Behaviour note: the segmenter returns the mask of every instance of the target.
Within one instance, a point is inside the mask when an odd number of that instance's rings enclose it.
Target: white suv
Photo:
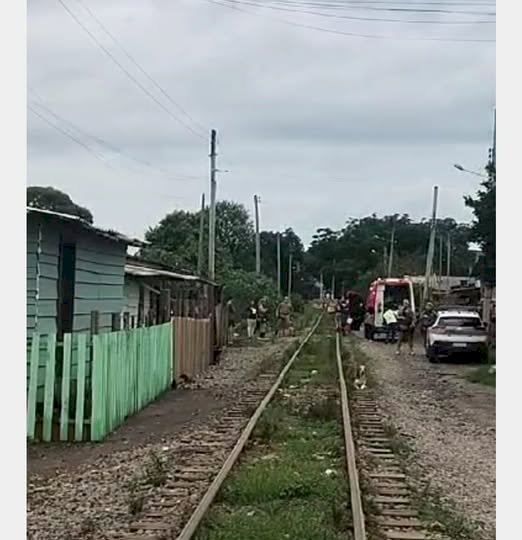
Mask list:
[[[454,353],[471,353],[480,357],[487,356],[488,335],[485,327],[478,313],[471,311],[449,310],[439,312],[434,325],[428,328],[426,338],[426,355],[430,362],[436,362],[442,357],[448,357]]]

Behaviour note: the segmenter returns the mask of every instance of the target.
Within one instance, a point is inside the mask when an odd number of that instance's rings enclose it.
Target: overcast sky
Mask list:
[[[28,184],[55,186],[92,211],[96,224],[140,237],[170,210],[197,208],[202,191],[208,192],[208,129],[218,129],[218,167],[231,171],[218,174],[218,198],[243,202],[251,211],[253,194],[260,195],[262,228],[277,230],[291,225],[306,243],[318,227],[340,228],[349,217],[399,212],[418,218],[430,215],[432,186],[440,185],[439,214],[467,222],[472,217],[461,196],[476,191],[480,179],[453,169],[454,162],[476,171],[483,168],[491,142],[495,87],[495,44],[491,42],[456,42],[361,38],[295,26],[300,24],[345,32],[378,36],[494,40],[495,25],[475,22],[495,20],[484,15],[397,12],[363,9],[353,1],[349,9],[334,9],[335,0],[281,0],[265,3],[288,11],[269,10],[251,6],[260,0],[81,0],[174,101],[169,101],[122,52],[77,0],[62,0],[99,41],[143,87],[172,112],[170,116],[120,70],[56,0],[28,0],[28,103],[31,108],[91,150],[68,138],[30,111],[28,115]],[[493,13],[495,6],[490,0],[456,0],[444,9]],[[468,24],[413,24],[345,19],[338,16],[450,22],[474,21]],[[379,0],[370,7],[406,7],[406,2]],[[333,17],[296,13],[296,9],[337,16]],[[429,0],[409,1],[426,10]],[[81,134],[52,113],[82,129]],[[106,141],[119,153],[87,135]],[[195,136],[183,123],[204,137]]]

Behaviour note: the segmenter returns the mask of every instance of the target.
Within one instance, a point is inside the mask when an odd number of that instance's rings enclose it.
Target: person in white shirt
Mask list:
[[[386,343],[393,343],[396,339],[397,330],[398,324],[397,314],[397,310],[395,306],[389,305],[385,311],[383,317],[386,327]]]

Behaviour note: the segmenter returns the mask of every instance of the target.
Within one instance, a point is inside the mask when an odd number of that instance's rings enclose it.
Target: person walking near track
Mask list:
[[[413,348],[413,343],[415,324],[415,319],[413,310],[411,308],[409,301],[405,299],[398,313],[398,324],[400,333],[396,353],[399,356],[401,352],[401,344],[407,342],[410,350],[410,355],[414,355]]]
[[[257,322],[257,313],[256,304],[253,299],[247,309],[246,317],[247,327],[247,334],[248,338],[253,339],[256,328]]]
[[[277,309],[278,329],[277,328],[278,335],[280,332],[284,336],[286,336],[287,332],[290,327],[291,323],[290,317],[292,312],[292,306],[289,297],[285,297],[283,301],[279,305]]]

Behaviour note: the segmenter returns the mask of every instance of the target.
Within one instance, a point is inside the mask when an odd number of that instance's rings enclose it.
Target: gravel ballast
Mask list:
[[[495,536],[495,472],[496,466],[495,389],[469,382],[464,378],[473,367],[448,364],[431,365],[418,349],[416,356],[408,356],[404,350],[401,356],[395,356],[395,347],[357,339],[355,346],[368,356],[367,364],[378,388],[376,395],[381,409],[386,418],[408,441],[413,450],[411,460],[421,485],[437,491],[458,514],[473,522],[483,540],[493,540]],[[358,358],[359,363],[366,362]]]
[[[204,375],[175,391],[170,391],[130,419],[105,441],[97,444],[67,445],[30,445],[28,456],[27,501],[27,538],[35,540],[63,540],[100,538],[100,531],[122,531],[133,517],[129,513],[129,482],[142,474],[152,451],[174,465],[180,464],[180,449],[186,440],[197,442],[218,423],[221,416],[254,386],[257,376],[270,358],[280,358],[282,352],[289,347],[292,340],[285,339],[262,347],[234,348],[227,350],[219,364],[210,368]],[[186,503],[187,508],[194,505],[199,496],[197,488]],[[224,458],[223,452],[215,452],[216,468]]]

